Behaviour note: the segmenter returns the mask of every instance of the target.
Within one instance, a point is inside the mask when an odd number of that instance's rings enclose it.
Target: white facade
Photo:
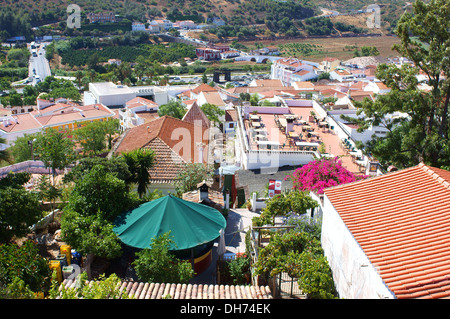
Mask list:
[[[132,31],[143,31],[147,30],[145,28],[145,24],[136,22],[132,24]]]
[[[132,89],[127,86],[123,85],[116,85],[111,82],[101,82],[97,83],[89,83],[89,89],[94,99],[96,104],[99,103],[105,105],[109,107],[119,107],[124,106],[126,102],[136,97],[136,93]],[[86,100],[85,103],[86,106]]]
[[[372,265],[359,245],[347,228],[326,195],[324,195],[321,241],[325,256],[333,272],[333,277],[339,298],[348,299],[394,299],[395,295],[390,291],[379,275],[376,269],[376,265]]]
[[[291,84],[295,82],[299,82],[308,81],[318,78],[318,75],[313,71],[306,70],[304,71],[294,72],[291,77]]]
[[[130,87],[123,85],[117,85],[111,82],[98,82],[89,84],[89,92],[84,92],[84,105],[100,103],[108,107],[123,107],[129,101],[138,96],[145,97],[153,100],[159,105],[167,104],[169,100],[168,91],[164,88],[153,86],[144,86]]]
[[[316,73],[314,72],[314,68],[316,68],[320,65],[317,63],[296,59],[289,58],[287,59],[279,59],[273,62],[271,66],[271,79],[278,79],[282,81],[283,85],[288,86],[292,86],[294,82],[299,81],[305,81],[313,79],[318,77]],[[300,74],[294,75],[298,72],[303,70],[310,71],[303,76]]]

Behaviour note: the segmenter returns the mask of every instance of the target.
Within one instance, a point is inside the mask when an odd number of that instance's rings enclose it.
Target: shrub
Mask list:
[[[325,188],[331,187],[356,181],[367,177],[364,175],[356,175],[349,171],[343,166],[341,161],[337,159],[321,159],[319,160],[313,161],[302,167],[295,170],[291,176],[286,176],[285,180],[290,179],[292,180],[294,189],[302,191],[311,191],[322,195]]]

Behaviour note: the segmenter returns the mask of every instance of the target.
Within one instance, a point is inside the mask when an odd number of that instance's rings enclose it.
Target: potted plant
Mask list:
[[[250,261],[249,257],[245,254],[237,254],[235,259],[231,260],[228,262],[228,266],[230,274],[233,279],[233,283],[236,284],[242,284],[249,283],[250,277]]]

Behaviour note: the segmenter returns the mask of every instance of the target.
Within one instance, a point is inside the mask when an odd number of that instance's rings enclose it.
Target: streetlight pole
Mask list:
[[[29,144],[31,148],[31,153],[32,159],[34,162],[34,156],[33,147],[33,143],[37,140],[35,139],[31,140],[29,140],[28,143]]]

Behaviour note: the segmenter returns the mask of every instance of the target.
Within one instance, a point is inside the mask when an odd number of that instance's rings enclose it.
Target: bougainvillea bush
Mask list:
[[[311,191],[317,194],[323,194],[324,189],[330,187],[353,182],[368,177],[365,175],[357,175],[347,170],[339,159],[335,158],[336,159],[322,159],[313,161],[295,170],[292,175],[286,176],[285,180],[291,179],[293,183],[293,188],[300,191]]]

